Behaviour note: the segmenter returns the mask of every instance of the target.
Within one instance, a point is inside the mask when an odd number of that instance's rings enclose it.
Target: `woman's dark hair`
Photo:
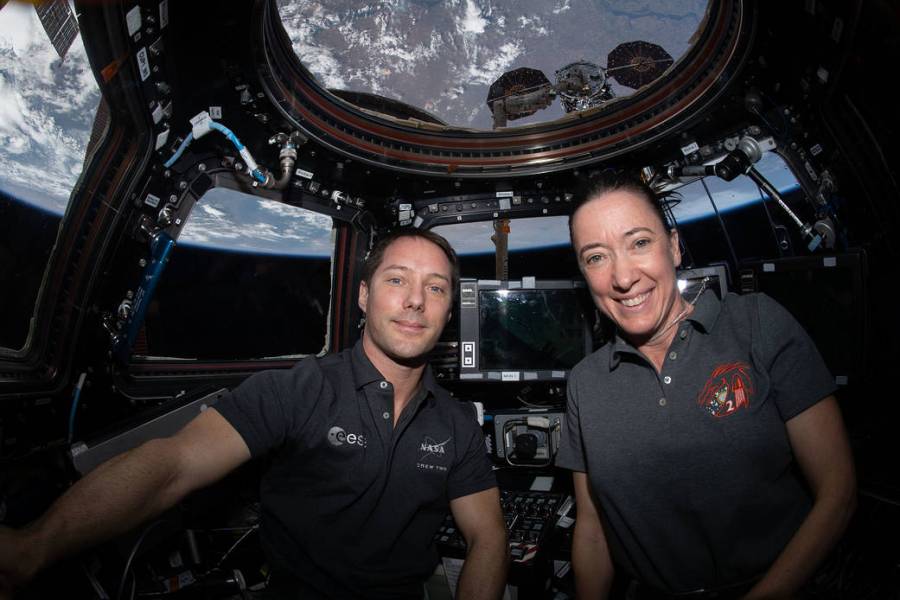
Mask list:
[[[640,197],[651,207],[663,226],[664,231],[669,231],[673,228],[669,223],[659,196],[645,183],[637,176],[629,172],[614,170],[606,170],[591,175],[574,193],[574,205],[573,210],[569,217],[569,226],[570,240],[574,242],[572,225],[576,214],[581,207],[588,202],[602,195],[620,190],[630,192]]]
[[[419,238],[431,242],[441,249],[449,261],[451,269],[452,298],[455,298],[458,289],[460,274],[459,262],[456,252],[447,240],[441,236],[430,231],[412,228],[404,228],[395,230],[381,237],[367,255],[364,263],[361,277],[368,287],[371,283],[371,278],[382,263],[385,251],[392,243],[401,238]]]

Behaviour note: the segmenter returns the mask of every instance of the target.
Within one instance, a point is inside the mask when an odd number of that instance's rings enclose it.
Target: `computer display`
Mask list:
[[[838,385],[849,385],[861,379],[865,373],[868,338],[868,319],[866,299],[866,254],[861,251],[851,251],[839,254],[784,258],[745,264],[741,274],[742,292],[764,292],[788,309],[806,330],[816,345]]]
[[[679,269],[676,276],[678,287],[684,299],[690,302],[694,301],[703,290],[712,289],[721,300],[728,292],[728,272],[725,265],[719,264],[705,267],[700,267],[688,269]]]
[[[461,283],[460,312],[460,378],[508,381],[564,379],[572,368],[591,351],[591,342],[589,318],[592,313],[590,300],[582,282],[569,280],[538,281],[527,278],[519,281],[504,281],[463,279]]]

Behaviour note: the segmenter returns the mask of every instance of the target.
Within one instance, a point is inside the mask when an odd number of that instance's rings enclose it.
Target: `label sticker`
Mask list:
[[[149,78],[151,72],[149,64],[148,55],[146,47],[142,47],[137,53],[137,61],[142,82],[145,81]]]
[[[154,149],[158,150],[165,144],[168,138],[169,134],[169,128],[158,134]]]
[[[818,181],[819,178],[817,174],[810,163],[807,161],[803,163],[808,174],[813,181]]]
[[[686,156],[694,153],[699,151],[699,145],[695,142],[693,142],[681,148],[682,153]]]
[[[128,35],[132,36],[140,30],[141,26],[141,14],[139,6],[136,6],[126,14],[126,23]]]
[[[199,139],[211,130],[210,123],[211,119],[209,113],[205,111],[202,112],[189,119],[192,126],[192,133],[195,139]]]

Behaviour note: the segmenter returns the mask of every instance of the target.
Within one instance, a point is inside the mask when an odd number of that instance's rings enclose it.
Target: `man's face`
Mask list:
[[[452,303],[451,264],[443,251],[432,242],[416,237],[401,237],[387,247],[381,262],[368,284],[361,282],[358,303],[366,315],[366,325],[363,336],[364,347],[369,357],[376,365],[381,355],[396,363],[415,361],[430,351],[438,340],[444,327],[449,320]]]
[[[644,199],[629,191],[618,190],[601,195],[581,206],[575,214],[572,225],[573,243],[579,264],[597,307],[615,322],[624,335],[638,346],[663,328],[681,308],[675,277],[675,267],[679,265],[681,259],[677,233],[668,234],[653,209]]]

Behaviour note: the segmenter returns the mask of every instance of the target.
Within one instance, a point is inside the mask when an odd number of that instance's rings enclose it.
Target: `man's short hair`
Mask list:
[[[455,298],[458,291],[460,273],[458,257],[454,249],[445,238],[431,231],[412,228],[404,228],[392,231],[379,239],[366,257],[362,272],[362,279],[367,286],[371,285],[371,278],[380,266],[387,248],[395,241],[402,238],[421,238],[434,244],[442,250],[451,266],[451,280],[452,294],[451,298]]]

